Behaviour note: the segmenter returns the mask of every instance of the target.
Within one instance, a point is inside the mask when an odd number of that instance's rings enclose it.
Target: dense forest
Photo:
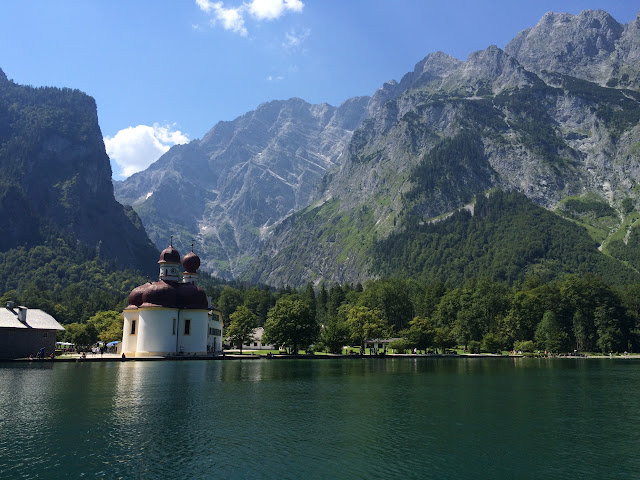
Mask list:
[[[298,328],[303,327],[314,333],[303,339],[295,338],[296,349],[314,345],[315,349],[339,352],[344,345],[360,345],[365,338],[397,338],[393,346],[400,349],[441,350],[457,346],[471,352],[494,352],[514,349],[528,351],[536,350],[555,352],[606,352],[639,351],[640,345],[640,283],[614,289],[593,274],[571,275],[546,283],[534,275],[512,285],[481,277],[468,280],[456,287],[439,282],[423,283],[413,280],[390,279],[370,281],[363,285],[335,285],[328,289],[323,285],[316,289],[310,284],[298,292],[286,287],[274,293],[268,289],[223,287],[218,298],[232,324],[251,315],[254,321],[251,328],[264,324],[267,339],[277,338],[289,346],[293,346],[279,330],[287,312],[298,319]],[[287,327],[295,333],[295,325]]]
[[[481,276],[512,284],[534,275],[546,282],[559,278],[568,273],[580,274],[593,273],[612,285],[622,285],[640,282],[640,274],[628,265],[599,251],[597,242],[592,239],[585,228],[537,205],[520,193],[496,191],[488,195],[478,195],[473,206],[473,215],[466,209],[459,210],[449,217],[438,221],[424,222],[418,217],[408,215],[405,228],[378,242],[373,255],[373,272],[383,277],[413,278],[423,282],[438,281],[459,285],[469,279]],[[633,240],[624,245],[616,244],[619,258],[632,260],[635,256],[636,233]]]
[[[366,338],[396,338],[395,348],[442,349],[458,346],[469,351],[493,351],[509,349],[558,351],[639,351],[640,345],[640,280],[636,271],[597,251],[597,246],[581,227],[535,205],[519,194],[498,192],[476,198],[473,217],[465,209],[438,223],[418,223],[376,244],[380,279],[359,284],[307,285],[300,290],[287,286],[281,288],[222,281],[201,272],[199,283],[223,313],[225,327],[235,340],[248,338],[255,327],[265,326],[265,338],[295,350],[310,347],[334,352],[348,344],[362,344]],[[0,302],[12,301],[49,312],[67,328],[60,338],[80,344],[121,339],[122,311],[132,288],[155,278],[145,277],[135,270],[122,270],[70,237],[51,235],[42,245],[29,249],[21,247],[0,253]],[[634,233],[629,243],[638,242]]]

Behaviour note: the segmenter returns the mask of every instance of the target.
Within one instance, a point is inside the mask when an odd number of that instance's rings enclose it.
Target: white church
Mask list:
[[[132,290],[129,296],[129,304],[123,312],[124,319],[123,336],[120,351],[127,357],[164,356],[183,355],[194,356],[206,356],[220,353],[222,349],[222,317],[220,311],[212,307],[203,289],[196,286],[197,272],[200,265],[200,259],[193,251],[184,256],[182,260],[184,271],[180,282],[180,253],[171,245],[161,252],[159,262],[160,266],[159,281],[139,286]]]

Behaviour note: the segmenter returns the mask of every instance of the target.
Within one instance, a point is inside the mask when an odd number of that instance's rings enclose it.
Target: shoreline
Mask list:
[[[576,360],[601,359],[640,359],[640,354],[632,354],[611,356],[603,355],[571,356],[536,356],[530,357],[519,354],[514,355],[496,354],[397,354],[375,355],[349,355],[339,354],[305,355],[274,354],[270,355],[229,353],[224,355],[208,356],[169,356],[127,357],[123,358],[117,354],[89,355],[82,359],[79,354],[63,355],[54,359],[47,358],[41,359],[18,358],[14,359],[0,359],[0,362],[27,362],[44,363],[73,362],[78,363],[146,361],[185,361],[202,360],[206,361],[245,360],[273,360],[296,359],[328,360],[337,359],[368,359],[422,358],[426,359],[430,358],[491,359],[503,359],[508,358],[521,359],[525,358],[536,359],[572,359]]]

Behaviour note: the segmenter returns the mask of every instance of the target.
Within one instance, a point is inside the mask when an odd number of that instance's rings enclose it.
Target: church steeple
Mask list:
[[[182,263],[185,270],[183,274],[183,283],[190,283],[195,284],[197,279],[198,275],[197,271],[200,265],[200,259],[193,251],[193,243],[192,245],[192,251],[184,256]]]
[[[172,240],[173,236],[171,236],[170,246],[165,249],[161,252],[159,262],[160,266],[159,279],[165,281],[171,281],[178,282],[179,280],[180,253],[172,246]]]

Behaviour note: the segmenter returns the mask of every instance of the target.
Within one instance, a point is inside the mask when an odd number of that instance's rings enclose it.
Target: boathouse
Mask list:
[[[35,357],[41,351],[47,356],[55,352],[56,332],[65,330],[52,316],[38,309],[29,309],[24,306],[17,306],[12,302],[8,302],[5,307],[0,308],[0,359],[28,358],[31,354]]]

